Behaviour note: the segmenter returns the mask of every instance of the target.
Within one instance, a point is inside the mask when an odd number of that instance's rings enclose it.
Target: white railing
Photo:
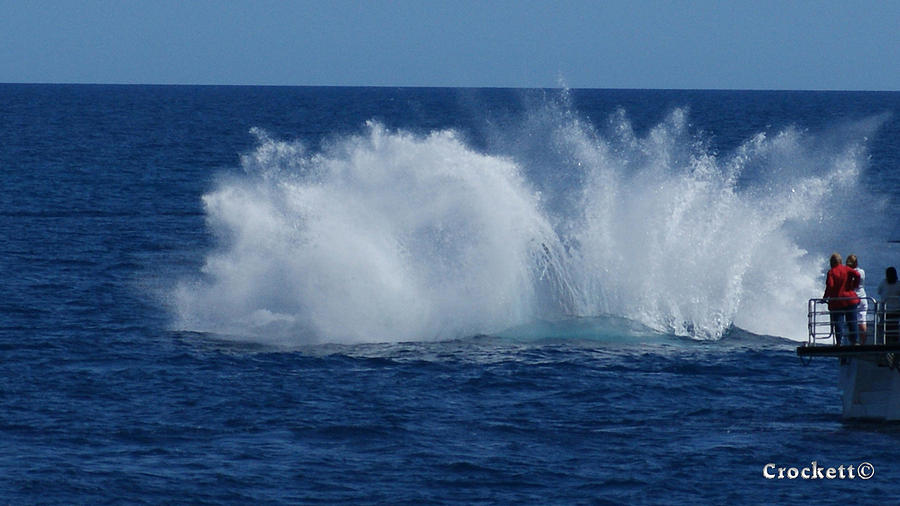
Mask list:
[[[885,344],[900,343],[900,301],[890,297],[887,302],[879,302],[870,297],[860,298],[866,301],[868,306],[863,318],[856,323],[866,323],[866,334],[859,333],[859,342],[866,344]],[[808,300],[808,345],[838,344],[831,320],[831,313],[828,309],[827,305],[829,301],[842,300],[849,300],[849,298],[816,298]],[[844,335],[849,335],[851,329],[847,328]]]
[[[878,304],[878,315],[879,317],[878,328],[881,338],[880,344],[896,344],[900,343],[900,298],[894,297],[889,297],[885,300]]]

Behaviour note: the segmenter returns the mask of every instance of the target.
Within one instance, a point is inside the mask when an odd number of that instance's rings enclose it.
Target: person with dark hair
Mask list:
[[[837,346],[843,344],[844,328],[845,322],[848,328],[848,338],[851,344],[856,344],[858,340],[858,328],[857,315],[859,299],[855,291],[859,284],[859,274],[854,270],[842,264],[842,257],[837,253],[833,253],[830,259],[831,269],[827,272],[825,293],[823,297],[827,302]]]
[[[867,319],[868,307],[867,294],[864,287],[865,279],[865,271],[858,266],[858,258],[854,253],[847,256],[846,265],[852,269],[856,270],[859,275],[859,285],[855,291],[857,296],[860,300],[857,310],[857,317],[859,332],[860,344],[865,344],[867,336]]]
[[[898,275],[895,267],[887,267],[885,277],[878,287],[878,301],[882,308],[883,320],[885,332],[885,343],[895,343],[900,342],[900,282],[898,282]]]

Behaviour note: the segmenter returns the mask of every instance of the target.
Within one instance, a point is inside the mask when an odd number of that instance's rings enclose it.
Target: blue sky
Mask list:
[[[694,1],[428,1],[347,1],[61,0],[0,0],[0,82],[310,85],[449,86],[643,88],[900,90],[900,1]]]

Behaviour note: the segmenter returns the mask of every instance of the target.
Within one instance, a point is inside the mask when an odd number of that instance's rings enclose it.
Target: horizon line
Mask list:
[[[363,88],[404,89],[485,89],[508,90],[594,90],[617,91],[701,91],[724,92],[853,92],[896,93],[900,90],[878,89],[781,88],[721,88],[661,87],[657,88],[641,87],[593,87],[571,86],[500,86],[492,85],[480,86],[424,85],[388,85],[384,84],[366,85],[326,84],[292,84],[200,83],[142,83],[120,82],[63,82],[41,81],[32,82],[18,81],[0,81],[0,85],[65,86],[102,86],[195,87],[249,87],[294,88]]]

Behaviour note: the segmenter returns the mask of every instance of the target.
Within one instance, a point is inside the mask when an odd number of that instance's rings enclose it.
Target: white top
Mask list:
[[[860,277],[859,286],[856,291],[858,297],[863,298],[867,297],[867,295],[864,287],[865,279],[865,271],[861,268],[854,269],[859,273]]]

